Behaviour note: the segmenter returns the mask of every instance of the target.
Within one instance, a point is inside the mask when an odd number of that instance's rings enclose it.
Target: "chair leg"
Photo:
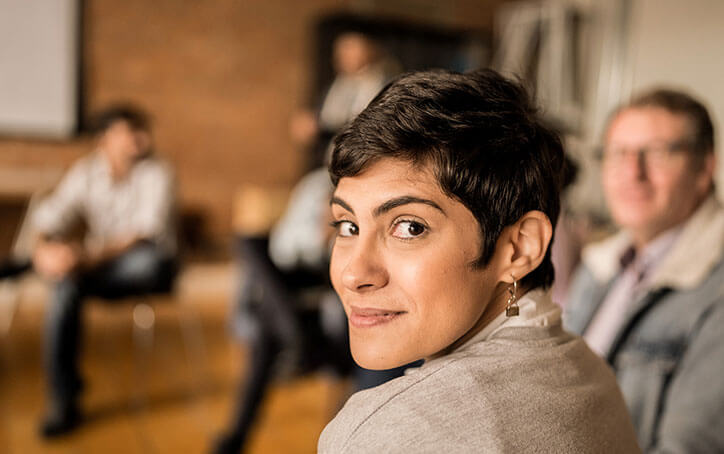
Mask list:
[[[184,349],[186,358],[193,381],[192,390],[189,396],[191,400],[198,395],[203,395],[206,390],[206,386],[208,383],[206,360],[207,350],[203,333],[203,328],[200,317],[197,310],[190,304],[180,301],[178,305],[182,306],[178,314],[178,319],[184,344]],[[211,434],[211,429],[208,418],[205,411],[201,410],[197,414],[199,422],[207,434]],[[200,401],[196,400],[196,404],[200,405]]]
[[[195,401],[195,397],[204,392],[207,382],[205,362],[206,354],[206,348],[200,316],[192,305],[181,302],[177,317],[184,346],[184,354],[193,381],[189,395],[190,400]],[[133,328],[134,350],[141,353],[136,355],[136,370],[137,390],[135,398],[135,405],[137,409],[145,408],[147,403],[147,378],[148,374],[144,374],[151,365],[151,360],[153,353],[156,315],[152,306],[145,301],[135,305],[133,311]],[[199,422],[210,435],[209,419],[204,412],[197,412]]]
[[[142,410],[148,408],[148,388],[149,376],[148,371],[152,364],[155,337],[156,314],[152,306],[146,300],[136,304],[133,309],[133,340],[134,346],[136,386],[133,406],[135,410]],[[206,349],[200,317],[195,308],[191,305],[181,302],[177,318],[182,336],[185,355],[193,382],[189,398],[199,404],[193,397],[203,393],[207,382],[204,364],[206,356]],[[155,452],[153,443],[145,430],[138,429],[137,433],[140,441],[145,447],[147,452]],[[197,411],[198,421],[208,435],[212,432],[205,412]]]
[[[145,301],[133,305],[133,340],[134,348],[135,376],[134,397],[131,402],[134,410],[139,412],[148,408],[148,382],[150,376],[147,372],[151,364],[154,346],[155,325],[156,317],[153,307]],[[144,452],[158,452],[151,438],[142,421],[136,419],[136,434]]]
[[[155,310],[145,301],[136,304],[133,309],[133,342],[134,346],[136,389],[135,402],[138,408],[144,407],[147,399],[146,391],[148,379],[146,372],[148,369],[153,352],[155,320]]]

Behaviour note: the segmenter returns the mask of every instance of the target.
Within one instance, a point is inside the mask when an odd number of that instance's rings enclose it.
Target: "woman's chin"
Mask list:
[[[383,370],[395,368],[415,361],[415,359],[411,359],[407,362],[404,358],[400,358],[387,355],[380,355],[378,351],[369,351],[368,349],[360,348],[355,348],[352,345],[351,352],[354,360],[361,368],[372,370]]]

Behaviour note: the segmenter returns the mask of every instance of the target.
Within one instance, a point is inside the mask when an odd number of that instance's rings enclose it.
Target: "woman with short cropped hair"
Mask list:
[[[579,338],[562,330],[559,310],[547,292],[554,278],[549,249],[558,212],[563,149],[557,135],[543,126],[525,90],[492,70],[463,74],[441,71],[407,74],[392,82],[336,139],[330,170],[335,189],[331,202],[337,232],[330,267],[331,280],[347,312],[352,356],[362,367],[381,370],[425,358],[424,365],[393,381],[353,395],[321,435],[319,453],[462,452],[551,452],[560,453],[609,452],[639,452],[633,429],[613,373]]]

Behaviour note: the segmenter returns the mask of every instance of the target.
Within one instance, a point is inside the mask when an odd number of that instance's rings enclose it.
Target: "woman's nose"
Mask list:
[[[375,290],[384,287],[388,282],[389,276],[377,249],[369,244],[359,244],[351,253],[342,271],[342,283],[348,289],[355,292],[366,292]]]

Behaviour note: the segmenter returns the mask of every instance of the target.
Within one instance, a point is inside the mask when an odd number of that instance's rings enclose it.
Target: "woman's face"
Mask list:
[[[376,369],[391,368],[440,353],[476,326],[493,294],[497,279],[493,265],[477,270],[471,265],[479,256],[481,245],[479,225],[471,212],[461,203],[444,195],[429,168],[416,168],[405,162],[393,159],[382,159],[357,176],[341,178],[332,200],[333,216],[337,229],[330,270],[333,285],[341,299],[348,318],[351,349],[355,361],[365,368]]]

